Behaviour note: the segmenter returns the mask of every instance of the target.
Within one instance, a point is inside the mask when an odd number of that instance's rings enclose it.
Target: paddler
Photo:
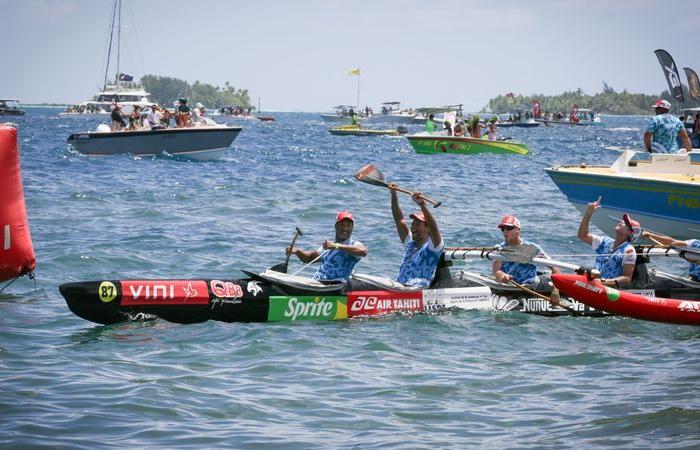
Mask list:
[[[429,287],[435,275],[437,266],[443,250],[444,244],[436,221],[429,210],[421,192],[415,192],[412,197],[414,202],[419,205],[421,211],[408,215],[412,220],[410,230],[404,219],[403,213],[400,207],[396,189],[397,185],[392,182],[389,186],[391,193],[391,208],[399,238],[404,245],[404,253],[402,262],[395,280],[406,285],[416,287]]]
[[[361,258],[367,256],[368,252],[367,248],[359,241],[352,239],[355,219],[352,213],[348,211],[339,211],[336,217],[334,241],[326,240],[318,249],[308,250],[303,250],[287,248],[286,253],[295,255],[304,263],[310,263],[316,260],[320,260],[320,265],[313,278],[322,281],[346,281],[352,273],[354,268]]]
[[[688,247],[697,248],[700,254],[700,239],[678,240],[672,237],[665,235],[648,231],[644,231],[642,235],[662,245],[677,247]],[[700,264],[694,262],[690,262],[689,271],[689,276],[692,281],[700,282]]]
[[[655,111],[655,115],[650,120],[644,135],[644,141],[646,150],[651,153],[675,153],[679,151],[677,137],[681,140],[686,152],[692,152],[692,146],[684,125],[678,118],[669,113],[671,106],[670,102],[659,98],[652,107]]]
[[[629,214],[624,214],[615,228],[615,238],[591,234],[589,232],[589,225],[591,217],[601,207],[601,196],[595,202],[588,203],[578,230],[578,238],[591,246],[598,256],[595,263],[595,268],[601,272],[601,282],[605,285],[623,289],[631,284],[636,262],[636,251],[631,242],[641,236],[641,226],[639,222],[631,218]]]
[[[548,276],[540,276],[538,275],[536,266],[530,263],[522,263],[507,261],[495,260],[492,266],[492,272],[495,279],[500,282],[506,283],[512,280],[520,284],[526,285],[531,288],[540,292],[546,292],[551,291],[551,283]],[[510,247],[516,250],[519,246],[526,245],[535,247],[540,251],[535,257],[549,259],[549,257],[544,251],[540,245],[532,243],[523,239],[521,235],[521,224],[517,217],[510,215],[506,215],[501,221],[498,226],[504,237],[504,241],[497,245],[496,248]],[[560,273],[557,268],[551,267],[552,273]]]

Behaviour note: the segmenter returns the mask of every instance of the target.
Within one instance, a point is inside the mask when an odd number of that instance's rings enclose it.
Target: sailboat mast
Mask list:
[[[357,78],[357,102],[356,111],[359,111],[360,103],[360,73],[358,73]]]
[[[117,0],[118,4],[119,4],[118,21],[117,36],[118,34],[117,45],[117,50],[116,77],[116,81],[117,89],[119,86],[120,62],[120,54],[121,32],[121,7],[122,5],[121,0]]]
[[[111,16],[110,27],[109,41],[108,50],[103,87],[103,91],[106,89],[108,77],[110,63],[114,30],[118,0],[115,0],[114,3]]]

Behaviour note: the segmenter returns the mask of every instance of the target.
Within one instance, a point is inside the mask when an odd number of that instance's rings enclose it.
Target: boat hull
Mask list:
[[[602,285],[596,280],[588,280],[585,276],[556,274],[551,277],[560,292],[577,300],[591,307],[614,314],[650,321],[677,324],[700,325],[700,296],[697,301],[689,300],[670,299],[658,297],[651,298],[615,289]]]
[[[505,141],[491,141],[484,139],[465,137],[437,136],[424,135],[413,135],[407,137],[412,146],[417,153],[428,154],[448,153],[469,155],[481,153],[512,154],[526,155],[530,152],[526,145],[521,143]]]
[[[602,196],[602,209],[592,216],[593,223],[609,235],[614,235],[614,228],[623,213],[629,213],[641,222],[645,228],[681,239],[690,239],[698,236],[700,228],[700,180],[694,184],[609,174],[575,172],[555,167],[545,170],[553,181],[572,204],[579,210],[583,212],[589,202]]]
[[[397,130],[386,130],[364,129],[337,128],[336,128],[331,128],[327,131],[334,135],[343,136],[386,136],[384,135],[396,136],[400,134]]]
[[[535,128],[541,126],[540,122],[512,122],[514,123],[506,122],[500,122],[496,124],[500,128],[510,128],[514,127],[521,128]]]
[[[222,156],[241,131],[242,127],[195,127],[191,128],[174,128],[138,131],[80,133],[71,135],[67,141],[71,148],[80,153],[93,156],[101,156],[123,154],[130,154],[138,156],[155,156],[166,154],[200,160],[216,159]]]
[[[574,126],[596,126],[594,127],[604,126],[604,123],[599,121],[598,122],[594,121],[586,121],[572,122],[568,121],[546,120],[538,118],[535,121],[543,123],[547,126],[551,125]]]

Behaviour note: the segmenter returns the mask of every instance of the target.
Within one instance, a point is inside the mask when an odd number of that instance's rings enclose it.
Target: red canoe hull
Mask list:
[[[679,324],[700,325],[700,300],[680,300],[655,297],[648,297],[604,286],[597,280],[588,280],[585,276],[564,274],[553,274],[552,280],[561,293],[594,308],[603,310],[612,314],[625,316],[644,320],[667,323]]]

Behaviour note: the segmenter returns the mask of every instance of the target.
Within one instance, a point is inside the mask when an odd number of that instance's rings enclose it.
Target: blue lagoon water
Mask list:
[[[194,325],[177,325],[160,320],[101,326],[73,316],[57,290],[60,282],[128,278],[241,278],[240,269],[257,270],[281,262],[296,225],[305,232],[298,245],[311,249],[332,236],[336,211],[349,208],[357,217],[355,236],[369,247],[371,255],[360,263],[358,271],[393,276],[403,254],[391,217],[388,190],[355,182],[352,174],[362,165],[374,161],[390,179],[445,203],[435,212],[447,245],[491,245],[502,239],[496,225],[504,214],[516,214],[524,225],[523,236],[542,245],[559,259],[581,263],[592,261],[591,251],[575,237],[580,216],[541,169],[555,164],[612,163],[621,147],[640,146],[644,118],[606,116],[607,128],[546,128],[500,131],[531,145],[531,156],[417,155],[405,138],[332,137],[315,114],[280,113],[276,123],[248,123],[223,160],[204,162],[124,156],[93,158],[70,153],[65,142],[70,133],[95,128],[100,120],[58,117],[56,109],[33,109],[17,120],[26,202],[38,261],[36,284],[23,278],[0,294],[0,447],[97,448],[121,447],[350,448],[563,448],[567,447],[688,448],[700,446],[700,329],[623,319],[555,318],[478,311],[327,323],[226,324],[212,321]],[[684,264],[665,261],[664,270],[683,274]],[[488,265],[478,260],[463,268],[487,272]],[[406,215],[415,209],[407,196],[401,198]]]

